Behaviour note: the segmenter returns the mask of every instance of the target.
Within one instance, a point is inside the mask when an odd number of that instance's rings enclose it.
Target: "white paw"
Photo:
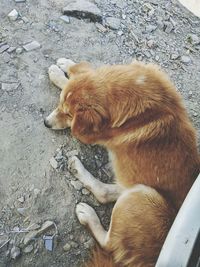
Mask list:
[[[92,223],[97,224],[99,223],[99,220],[96,213],[94,209],[85,203],[79,203],[76,207],[76,214],[79,220],[82,225],[88,225]]]
[[[76,64],[76,62],[75,64],[72,60],[64,58],[60,58],[56,61],[58,62],[56,63],[58,67],[64,71],[66,74],[69,68],[70,67]]]
[[[68,164],[68,168],[72,174],[73,173],[76,176],[74,177],[79,177],[85,170],[85,169],[80,160],[75,156],[74,156],[70,158],[69,157]]]
[[[51,65],[48,70],[49,77],[52,82],[56,84],[57,84],[61,77],[65,77],[65,75],[63,71],[56,65]]]

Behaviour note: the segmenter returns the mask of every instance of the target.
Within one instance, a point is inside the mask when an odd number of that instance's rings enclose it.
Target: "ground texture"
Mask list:
[[[0,266],[33,267],[49,266],[54,267],[73,267],[78,266],[86,259],[93,240],[87,232],[78,222],[74,212],[76,203],[83,201],[92,205],[103,219],[103,224],[108,227],[110,212],[110,206],[101,206],[93,197],[73,176],[68,170],[68,158],[74,155],[78,156],[88,170],[103,181],[109,181],[112,177],[106,152],[98,146],[87,146],[83,145],[72,137],[69,131],[52,132],[43,126],[43,117],[50,113],[58,101],[59,91],[49,81],[47,73],[48,67],[56,62],[57,58],[63,57],[70,58],[75,61],[88,60],[96,66],[105,63],[113,64],[130,62],[134,58],[148,62],[155,62],[167,71],[184,98],[189,114],[196,128],[200,131],[200,114],[199,110],[200,94],[200,20],[174,0],[151,0],[147,1],[137,0],[96,0],[90,12],[83,13],[83,3],[79,0],[76,12],[68,12],[68,17],[61,18],[63,7],[69,7],[70,0],[28,0],[17,3],[13,0],[0,0],[0,7]],[[46,249],[43,239],[54,236],[52,252]],[[17,19],[13,14],[7,16],[15,8],[17,12]],[[34,48],[25,46],[33,41]],[[51,247],[52,242],[48,241],[46,245]]]

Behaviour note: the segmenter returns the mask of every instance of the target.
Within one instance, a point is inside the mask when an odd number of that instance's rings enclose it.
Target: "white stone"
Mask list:
[[[33,41],[29,43],[23,46],[23,47],[27,52],[40,48],[41,46],[37,41]]]
[[[19,15],[19,14],[16,9],[13,9],[8,15],[9,19],[13,21],[17,20],[17,19]]]

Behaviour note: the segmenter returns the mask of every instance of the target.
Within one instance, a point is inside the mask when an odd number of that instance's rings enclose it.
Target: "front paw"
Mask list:
[[[76,64],[76,63],[69,59],[64,58],[60,58],[56,61],[58,62],[56,63],[59,68],[67,74],[70,67]]]
[[[49,77],[51,81],[55,84],[59,83],[60,79],[60,78],[65,77],[65,75],[63,71],[56,65],[51,65],[48,70]]]

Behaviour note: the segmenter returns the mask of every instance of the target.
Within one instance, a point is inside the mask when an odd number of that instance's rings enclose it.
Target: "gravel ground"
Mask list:
[[[98,146],[87,146],[83,145],[72,137],[69,131],[52,132],[43,126],[43,119],[55,106],[58,100],[59,92],[49,81],[47,74],[48,67],[60,57],[70,58],[77,62],[84,60],[89,61],[95,65],[106,63],[128,63],[134,58],[148,62],[155,62],[165,69],[183,96],[191,118],[198,131],[200,130],[200,114],[198,106],[200,99],[200,19],[196,17],[174,0],[151,0],[147,1],[137,0],[97,0],[83,13],[83,0],[78,0],[76,12],[68,10],[70,1],[66,0],[23,0],[0,0],[0,7],[0,188],[0,266],[37,267],[49,266],[54,267],[76,267],[87,258],[88,252],[93,243],[93,239],[78,222],[74,213],[74,209],[77,202],[84,201],[94,206],[98,214],[102,217],[103,224],[108,228],[111,206],[100,206],[93,196],[68,172],[68,158],[73,155],[78,155],[88,170],[103,181],[109,181],[112,177],[106,152]],[[68,11],[68,16],[63,17],[62,11],[65,6]]]

